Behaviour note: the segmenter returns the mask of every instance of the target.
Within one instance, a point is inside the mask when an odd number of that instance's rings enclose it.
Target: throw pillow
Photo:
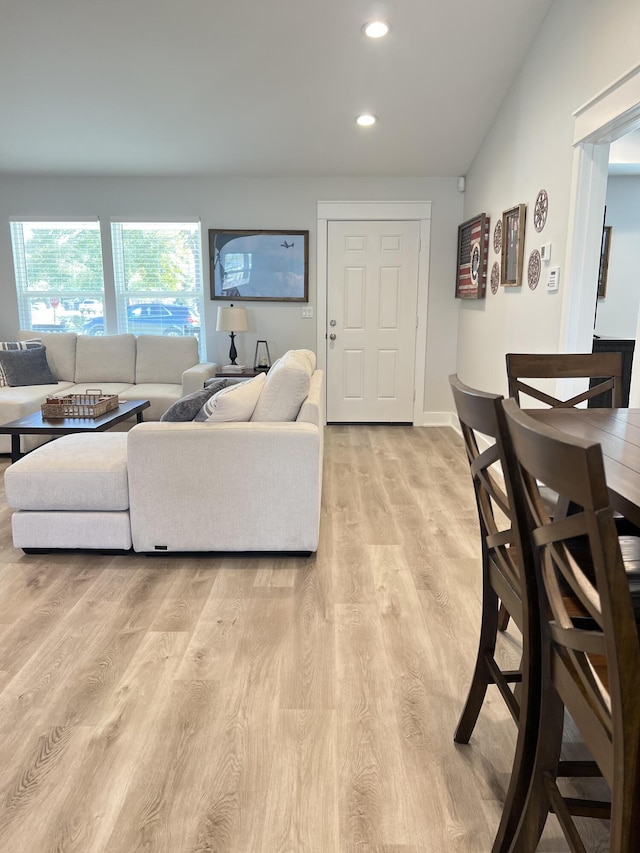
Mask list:
[[[163,414],[160,418],[160,422],[184,422],[194,420],[201,410],[206,401],[216,393],[226,387],[227,383],[227,379],[220,379],[213,382],[208,386],[183,397],[172,404]]]
[[[252,421],[274,422],[283,421],[294,421],[297,417],[301,406],[309,392],[311,377],[315,364],[315,356],[308,350],[290,350],[276,362],[267,375],[264,389],[251,417]]]
[[[220,391],[208,400],[204,405],[201,413],[207,422],[249,421],[265,383],[265,375],[261,374],[256,377],[230,386]],[[203,419],[198,415],[197,420]]]
[[[27,339],[29,340],[6,342],[0,342],[0,351],[8,351],[32,349],[42,345],[42,341],[39,339]],[[7,379],[1,364],[0,365],[0,388],[8,385]]]
[[[57,384],[57,381],[52,374],[46,358],[46,347],[41,345],[35,348],[11,350],[0,350],[0,366],[4,373],[7,384],[12,387],[34,385]]]

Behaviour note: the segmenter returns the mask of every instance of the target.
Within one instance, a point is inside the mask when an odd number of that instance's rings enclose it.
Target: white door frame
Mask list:
[[[332,220],[352,221],[371,220],[411,220],[420,222],[420,243],[418,265],[418,311],[415,354],[413,425],[423,425],[424,415],[424,396],[426,348],[431,202],[427,201],[317,201],[317,267],[316,271],[317,363],[318,368],[327,371],[327,291],[328,285],[327,262],[328,240],[328,222]]]
[[[561,328],[560,351],[571,352],[588,352],[592,350],[593,327],[602,230],[602,212],[605,204],[608,173],[609,147],[611,142],[640,126],[640,66],[639,64],[574,112],[574,151],[565,267],[567,278],[563,301]],[[636,347],[632,377],[632,405],[640,406],[640,348]]]

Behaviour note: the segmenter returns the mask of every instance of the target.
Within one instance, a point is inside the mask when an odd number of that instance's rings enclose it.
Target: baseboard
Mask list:
[[[424,412],[419,419],[415,419],[414,426],[435,427],[452,427],[459,430],[456,414],[449,412]]]

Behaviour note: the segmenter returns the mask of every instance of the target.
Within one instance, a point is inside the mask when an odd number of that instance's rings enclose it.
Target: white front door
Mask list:
[[[328,225],[327,294],[327,421],[332,422],[413,422],[413,415],[420,223],[416,221],[330,221]]]

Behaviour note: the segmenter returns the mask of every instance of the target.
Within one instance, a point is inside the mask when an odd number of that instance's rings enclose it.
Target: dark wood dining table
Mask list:
[[[577,437],[601,444],[612,507],[640,527],[640,409],[602,409],[556,408],[527,410],[528,414],[540,421]]]

